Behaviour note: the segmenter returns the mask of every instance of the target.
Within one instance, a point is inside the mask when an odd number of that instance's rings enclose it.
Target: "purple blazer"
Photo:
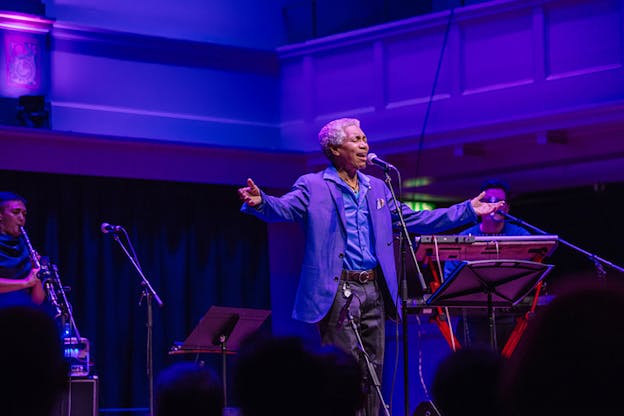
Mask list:
[[[297,320],[312,323],[320,321],[329,311],[337,292],[343,265],[346,238],[343,196],[337,185],[327,178],[326,170],[301,176],[289,192],[279,198],[262,193],[263,202],[256,208],[243,204],[241,211],[255,216],[267,222],[297,222],[303,226],[306,238],[303,264],[292,316]],[[371,186],[366,195],[370,216],[375,253],[384,278],[379,280],[384,294],[387,314],[395,319],[398,315],[398,288],[393,243],[393,226],[398,225],[398,215],[393,214],[394,208],[390,191],[382,180],[369,176]],[[401,208],[409,231],[420,234],[431,234],[478,221],[477,216],[468,201],[450,207],[428,211],[414,211],[402,203]]]

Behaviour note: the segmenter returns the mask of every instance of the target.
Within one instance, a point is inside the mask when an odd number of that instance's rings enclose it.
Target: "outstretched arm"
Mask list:
[[[430,211],[413,211],[404,204],[400,205],[409,231],[421,234],[432,234],[442,232],[449,229],[477,222],[479,216],[487,215],[503,207],[504,201],[493,203],[482,202],[481,200],[484,196],[484,192],[474,199],[457,204],[447,208],[440,208]],[[397,225],[397,216],[393,214],[393,222]],[[390,202],[391,213],[394,209]]]
[[[268,195],[259,189],[252,179],[248,179],[247,186],[238,190],[239,196],[244,203],[241,209],[242,212],[253,215],[267,222],[297,222],[302,220],[306,213],[308,204],[309,196],[308,188],[303,177],[297,180],[290,192],[280,197]]]

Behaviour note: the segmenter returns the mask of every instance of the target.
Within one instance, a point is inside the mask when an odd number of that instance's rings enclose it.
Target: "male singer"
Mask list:
[[[271,196],[262,192],[250,178],[246,186],[237,191],[244,202],[241,210],[268,222],[283,221],[298,222],[303,226],[306,240],[304,258],[293,314],[294,319],[317,324],[323,344],[333,344],[354,355],[362,365],[364,377],[370,379],[354,333],[347,323],[339,322],[342,308],[350,300],[350,309],[366,350],[381,379],[385,339],[385,316],[398,318],[398,291],[394,257],[392,231],[398,224],[398,216],[389,190],[383,181],[359,172],[366,166],[369,147],[366,135],[361,129],[359,120],[344,118],[329,122],[319,133],[320,146],[331,164],[322,171],[301,176],[288,193],[280,197]],[[483,194],[471,200],[448,208],[431,211],[413,211],[404,204],[400,205],[409,231],[430,234],[477,221],[477,215],[488,215],[503,204],[482,202]],[[379,401],[372,387],[367,396],[367,402],[360,415],[377,416],[379,411]]]

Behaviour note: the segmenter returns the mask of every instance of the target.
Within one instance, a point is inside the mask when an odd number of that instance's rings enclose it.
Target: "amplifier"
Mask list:
[[[98,402],[98,379],[96,375],[88,378],[72,378],[67,391],[63,395],[59,403],[55,408],[51,416],[98,416],[99,409]]]
[[[64,345],[64,354],[70,365],[70,377],[88,377],[90,369],[89,340],[86,338],[66,337],[63,339]]]

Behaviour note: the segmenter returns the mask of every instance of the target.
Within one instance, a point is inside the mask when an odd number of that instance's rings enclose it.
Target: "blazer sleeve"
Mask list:
[[[414,211],[405,204],[401,203],[401,211],[404,217],[408,230],[415,233],[422,234],[430,234],[442,232],[452,228],[474,223],[478,222],[478,217],[474,211],[469,200],[463,202],[447,208],[441,208],[429,211]],[[397,228],[400,226],[398,213],[397,215],[395,211],[393,202],[388,202],[392,213],[393,227]],[[390,198],[392,196],[387,192]]]
[[[262,203],[256,207],[252,207],[245,203],[241,206],[241,212],[253,215],[266,222],[301,222],[305,219],[308,209],[310,197],[310,191],[305,177],[300,177],[295,183],[289,192],[280,197],[271,196],[261,191],[262,199]]]

